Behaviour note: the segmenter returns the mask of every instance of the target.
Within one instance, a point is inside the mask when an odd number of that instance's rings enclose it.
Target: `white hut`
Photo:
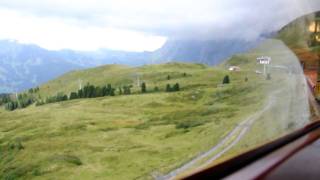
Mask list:
[[[237,72],[241,70],[241,68],[237,66],[230,66],[229,69],[229,71],[237,71]]]

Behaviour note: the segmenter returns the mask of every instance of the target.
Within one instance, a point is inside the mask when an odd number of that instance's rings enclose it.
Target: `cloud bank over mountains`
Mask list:
[[[320,0],[270,0],[266,1],[252,0],[195,0],[137,0],[133,1],[117,0],[19,0],[0,0],[0,92],[11,92],[23,90],[40,84],[69,71],[73,70],[114,63],[132,65],[138,65],[179,61],[215,65],[220,63],[235,54],[244,52],[254,47],[262,41],[261,34],[266,35],[279,29],[297,17],[320,9]],[[8,41],[3,39],[12,39],[18,41]],[[142,52],[123,52],[125,51],[144,51]],[[123,51],[114,51],[109,49],[121,50]]]
[[[60,23],[60,26],[67,24],[75,29],[80,28],[94,28],[103,30],[110,29],[138,32],[145,36],[158,36],[180,38],[217,39],[218,38],[230,38],[253,39],[264,33],[275,31],[294,19],[303,15],[320,9],[320,4],[319,0],[270,0],[266,1],[248,0],[200,0],[196,1],[192,0],[137,0],[133,1],[123,0],[71,0],[67,1],[63,0],[2,0],[0,3],[0,8],[13,11],[16,11],[29,17],[54,20]],[[132,40],[138,42],[138,38]],[[80,32],[78,37],[81,38]],[[158,45],[164,42],[159,43],[158,38]]]

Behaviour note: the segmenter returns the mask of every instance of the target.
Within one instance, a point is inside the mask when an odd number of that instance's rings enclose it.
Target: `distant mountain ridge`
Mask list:
[[[154,64],[177,61],[182,62],[186,62],[201,63],[211,65],[216,65],[234,54],[247,51],[257,45],[258,41],[225,40],[223,41],[206,41],[184,40],[169,40],[159,49],[153,52],[132,52],[118,51],[106,49],[101,49],[94,52],[83,52],[70,50],[50,51],[33,44],[21,44],[16,41],[8,40],[0,40],[0,93],[5,93],[9,92],[22,91],[41,84],[57,77],[69,71],[76,70],[108,64],[121,64],[133,66],[137,66],[147,64]]]
[[[209,65],[216,65],[227,59],[233,55],[238,53],[242,53],[247,51],[257,46],[262,39],[255,40],[251,41],[247,41],[238,39],[233,39],[229,40],[210,40],[206,41],[196,40],[168,40],[163,47],[157,50],[152,54],[153,62],[158,63],[176,61],[186,62],[201,63]]]
[[[48,80],[53,79],[69,71],[98,66],[105,64],[112,64],[116,63],[120,64],[137,65],[144,64],[145,58],[148,54],[148,52],[139,53],[131,52],[126,52],[107,50],[100,50],[96,52],[79,52],[70,50],[52,51],[47,50],[35,45],[31,45],[21,44],[15,41],[7,40],[0,40],[0,93],[20,91],[33,87],[48,81]]]

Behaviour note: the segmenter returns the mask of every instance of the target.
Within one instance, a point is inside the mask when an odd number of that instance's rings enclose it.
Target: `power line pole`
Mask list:
[[[80,79],[78,79],[79,86],[79,90],[83,89],[82,88],[82,80]]]
[[[139,88],[140,84],[140,78],[138,74],[137,76],[137,85]]]
[[[20,102],[18,97],[18,93],[16,89],[15,94],[18,105],[19,106],[20,106]]]

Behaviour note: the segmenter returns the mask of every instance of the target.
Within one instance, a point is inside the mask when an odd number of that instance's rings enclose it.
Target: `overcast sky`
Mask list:
[[[154,50],[162,46],[168,38],[197,39],[204,40],[208,39],[239,38],[248,40],[257,38],[260,34],[275,31],[297,17],[316,10],[320,10],[320,0],[204,0],[91,0],[0,0],[0,39],[13,39],[23,43],[32,43],[51,50],[65,49],[84,50],[95,50],[101,48],[107,48],[119,50],[134,51]]]

